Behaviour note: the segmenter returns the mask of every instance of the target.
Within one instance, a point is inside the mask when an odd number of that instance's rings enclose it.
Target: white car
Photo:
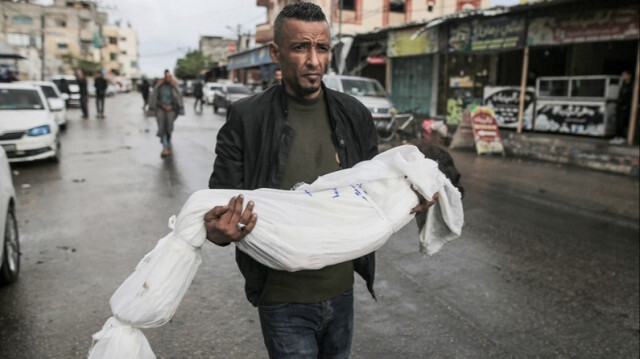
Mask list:
[[[39,87],[28,84],[11,83],[7,84],[2,83],[0,87],[0,144],[4,149],[10,162],[30,161],[51,158],[57,162],[60,158],[60,151],[59,128],[56,122],[54,113],[50,111],[48,103],[42,91]]]
[[[209,105],[213,104],[215,92],[221,88],[222,88],[223,84],[222,83],[214,82],[208,82],[203,85],[203,95],[205,103]]]
[[[65,129],[67,124],[66,111],[66,103],[57,87],[53,82],[45,81],[23,81],[22,83],[28,83],[40,87],[43,93],[47,99],[50,109],[54,114],[56,118],[56,122],[61,129]]]
[[[16,197],[12,179],[11,171],[4,151],[0,146],[0,234],[2,234],[2,241],[0,241],[0,284],[8,284],[16,281],[18,277],[20,266],[20,252],[18,226],[15,214],[15,209]]]

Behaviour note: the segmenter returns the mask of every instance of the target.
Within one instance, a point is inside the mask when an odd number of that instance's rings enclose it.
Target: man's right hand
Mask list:
[[[207,235],[207,239],[212,242],[219,245],[224,245],[241,240],[254,229],[257,221],[257,214],[253,213],[254,204],[251,200],[244,211],[242,212],[244,196],[240,195],[232,198],[226,206],[217,206],[213,208],[205,214],[204,218]],[[242,229],[242,225],[247,226]]]

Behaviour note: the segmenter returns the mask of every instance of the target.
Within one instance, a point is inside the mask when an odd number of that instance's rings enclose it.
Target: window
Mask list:
[[[109,40],[109,44],[117,45],[118,43],[118,38],[116,37],[110,37],[108,38]]]
[[[389,4],[389,12],[405,13],[405,11],[406,5],[404,0],[391,0]]]
[[[68,49],[68,44],[66,43],[64,43],[60,42],[62,43],[57,43],[57,48],[60,49]]]
[[[45,108],[37,91],[36,90],[16,89],[0,89],[0,110],[42,110]]]
[[[33,20],[31,17],[25,16],[13,16],[11,22],[12,20],[12,24],[19,25],[31,25],[33,24]]]
[[[122,37],[121,36],[120,41],[125,42],[126,42],[126,37]]]
[[[117,53],[110,53],[110,60],[112,61],[116,61],[117,59]]]
[[[91,24],[91,20],[87,19],[81,19],[81,28],[84,29],[89,29]]]
[[[356,10],[356,0],[340,0],[342,1],[342,5],[341,9],[345,10],[354,11]],[[339,6],[340,8],[340,5]]]
[[[43,93],[47,99],[52,98],[58,98],[58,96],[56,92],[52,86],[41,85],[40,87],[41,87]]]
[[[8,34],[7,35],[7,41],[10,45],[17,46],[21,46],[25,47],[30,45],[30,36],[26,34],[14,33],[10,33]]]
[[[56,19],[55,22],[55,26],[58,27],[63,27],[63,28],[67,26],[66,21],[61,19]]]
[[[127,55],[127,51],[126,50],[122,50],[121,53],[121,55]]]
[[[138,66],[137,61],[131,61],[131,67],[133,68],[137,68]]]

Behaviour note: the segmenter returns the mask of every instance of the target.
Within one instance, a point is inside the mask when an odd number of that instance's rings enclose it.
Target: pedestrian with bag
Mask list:
[[[171,138],[176,118],[180,115],[184,115],[184,108],[182,96],[173,79],[169,70],[165,70],[164,77],[153,90],[149,102],[149,109],[155,111],[158,128],[157,135],[160,138],[163,148],[161,152],[161,159],[171,155]]]
[[[233,103],[227,112],[227,120],[218,133],[214,166],[208,186],[213,189],[251,190],[259,188],[290,189],[300,182],[311,183],[319,176],[353,166],[359,162],[372,159],[378,152],[377,135],[370,111],[354,97],[326,88],[322,81],[331,54],[331,33],[326,17],[319,6],[305,2],[295,2],[283,8],[274,22],[274,42],[268,46],[272,60],[282,68],[282,83],[260,93]],[[264,341],[270,358],[349,358],[353,332],[353,293],[354,271],[363,277],[371,294],[375,299],[373,287],[375,268],[375,256],[373,252],[359,258],[319,269],[290,272],[268,268],[236,248],[236,261],[245,280],[245,294],[250,303],[258,308]],[[221,247],[239,241],[252,231],[259,219],[257,213],[253,213],[254,203],[249,202],[244,210],[243,196],[231,198],[227,205],[214,207],[205,216],[207,239]],[[424,212],[433,202],[424,201],[412,211]]]
[[[96,107],[98,115],[96,116],[99,118],[104,118],[104,108],[106,92],[108,84],[101,71],[97,71],[95,75],[94,85],[95,89],[96,101]]]

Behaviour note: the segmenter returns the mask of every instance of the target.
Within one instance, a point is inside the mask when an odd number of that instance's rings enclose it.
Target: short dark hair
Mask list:
[[[291,19],[299,20],[309,22],[314,22],[327,21],[326,17],[321,8],[316,4],[305,2],[294,2],[283,8],[277,16],[274,22],[274,42],[279,44],[282,28],[286,20]]]

